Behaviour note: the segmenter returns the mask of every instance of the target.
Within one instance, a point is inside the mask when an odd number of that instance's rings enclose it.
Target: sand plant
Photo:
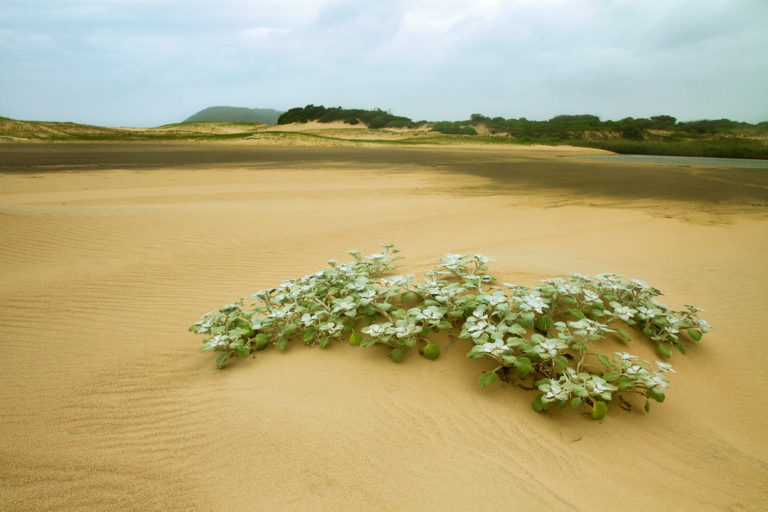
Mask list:
[[[647,361],[625,351],[598,352],[599,342],[611,335],[627,343],[633,338],[627,328],[646,338],[665,359],[670,357],[673,348],[684,354],[686,342],[698,342],[710,328],[695,306],[686,303],[684,311],[675,311],[655,300],[662,292],[637,279],[626,280],[615,274],[588,276],[572,273],[566,278],[548,279],[533,287],[504,283],[500,286],[487,271],[491,259],[480,254],[448,254],[417,283],[414,274],[392,275],[401,256],[394,245],[386,244],[381,252],[365,256],[359,250],[349,251],[354,261],[342,263],[330,260],[326,269],[258,292],[246,298],[211,311],[189,328],[192,332],[208,335],[201,350],[219,352],[215,362],[220,370],[234,357],[250,355],[274,345],[281,349],[298,340],[324,348],[338,340],[360,347],[386,346],[393,361],[400,362],[413,348],[432,361],[439,358],[440,346],[429,336],[439,331],[454,330],[469,344],[467,358],[492,358],[498,365],[480,376],[479,385],[484,388],[500,380],[539,390],[531,404],[537,413],[551,407],[589,408],[594,419],[603,418],[614,398],[626,406],[625,395],[637,394],[645,398],[645,411],[649,411],[651,401],[663,402],[670,384],[666,374],[675,371],[667,362]]]

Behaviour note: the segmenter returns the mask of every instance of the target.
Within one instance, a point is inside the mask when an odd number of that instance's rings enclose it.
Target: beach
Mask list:
[[[231,143],[0,143],[0,362],[0,458],[0,510],[317,510],[762,510],[768,500],[767,363],[764,296],[768,288],[768,178],[766,170],[582,160],[569,156],[600,151],[581,148],[508,146],[462,147],[280,147],[242,141]],[[347,249],[375,252],[387,242],[403,250],[402,272],[422,277],[446,253],[480,253],[495,259],[489,271],[501,281],[532,286],[546,278],[611,272],[642,280],[664,291],[661,301],[676,310],[694,303],[714,329],[684,354],[672,353],[672,385],[663,404],[626,411],[612,404],[608,417],[596,422],[581,410],[534,412],[529,405],[536,393],[502,382],[481,390],[476,381],[494,362],[465,358],[470,342],[445,334],[435,338],[443,353],[436,362],[412,353],[395,365],[385,349],[333,344],[324,350],[294,343],[283,353],[274,347],[216,370],[213,354],[199,352],[201,338],[186,329],[210,309],[323,268],[328,260],[348,261]],[[634,341],[627,351],[658,360],[649,345]]]

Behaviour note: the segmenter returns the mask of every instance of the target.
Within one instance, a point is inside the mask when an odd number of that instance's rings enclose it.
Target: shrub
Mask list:
[[[250,295],[251,307],[244,308],[245,298],[211,311],[189,328],[192,332],[208,335],[201,350],[218,352],[217,367],[222,368],[232,357],[249,355],[273,345],[284,350],[290,342],[300,339],[307,345],[326,347],[329,343],[346,340],[352,345],[364,347],[386,346],[393,361],[400,362],[411,349],[418,348],[425,357],[436,360],[440,354],[439,346],[428,338],[434,332],[454,328],[470,345],[467,358],[492,358],[497,366],[479,376],[479,386],[485,387],[499,381],[529,381],[538,392],[532,402],[533,409],[540,412],[554,405],[559,407],[588,408],[595,419],[603,418],[612,399],[631,394],[643,395],[647,412],[651,401],[663,402],[670,383],[666,374],[674,371],[668,363],[646,361],[624,351],[605,354],[595,352],[593,346],[609,334],[630,342],[629,327],[642,333],[665,359],[669,357],[673,348],[685,354],[685,341],[698,342],[710,326],[698,316],[700,310],[689,304],[684,311],[674,311],[654,300],[662,292],[638,280],[626,281],[613,274],[547,279],[535,287],[508,284],[496,285],[494,277],[486,273],[490,259],[482,255],[447,254],[420,284],[414,281],[414,274],[381,277],[395,269],[394,262],[401,259],[393,245],[385,245],[382,252],[365,257],[358,251],[349,251],[355,261],[339,264],[331,259],[329,266],[317,272]]]

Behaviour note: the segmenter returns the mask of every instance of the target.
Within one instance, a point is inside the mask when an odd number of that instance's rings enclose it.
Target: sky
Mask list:
[[[668,114],[683,120],[726,118],[754,123],[768,120],[768,0],[155,0],[0,0],[0,116],[29,120],[69,121],[109,126],[153,126],[180,121],[206,107],[222,105],[283,110],[308,104],[354,108],[380,108],[418,120],[464,120],[474,113],[507,118],[547,119],[560,114],[594,114],[605,120]]]

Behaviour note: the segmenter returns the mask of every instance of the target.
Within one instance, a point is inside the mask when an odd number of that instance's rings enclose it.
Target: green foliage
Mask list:
[[[586,276],[577,274],[545,280],[534,288],[511,284],[495,285],[495,278],[486,273],[490,259],[482,255],[446,254],[421,283],[415,283],[413,274],[382,277],[395,269],[394,263],[401,259],[393,245],[385,245],[383,251],[364,257],[360,251],[348,251],[354,261],[340,264],[333,260],[323,270],[250,295],[251,307],[243,307],[245,298],[211,311],[189,328],[192,332],[208,335],[200,350],[221,352],[215,362],[220,369],[233,357],[250,355],[272,344],[283,350],[295,339],[324,348],[331,342],[347,340],[350,345],[365,347],[385,345],[393,362],[401,362],[409,350],[417,346],[425,358],[438,359],[441,349],[428,335],[451,328],[471,344],[467,358],[492,358],[498,366],[480,375],[479,385],[484,388],[498,381],[531,381],[539,392],[531,405],[540,412],[555,404],[560,408],[589,406],[595,419],[603,418],[615,395],[634,394],[663,403],[669,383],[666,374],[674,371],[668,363],[645,361],[627,352],[597,353],[590,347],[609,335],[629,343],[631,338],[621,325],[642,332],[664,357],[670,357],[672,347],[683,353],[686,340],[698,342],[709,329],[696,307],[687,304],[685,310],[675,311],[654,300],[662,292],[636,279],[626,281],[613,274]]]
[[[477,135],[477,131],[471,126],[467,125],[467,123],[461,122],[442,121],[434,123],[430,130],[445,134],[468,135]]]
[[[277,124],[304,123],[311,121],[326,123],[339,121],[354,125],[362,122],[367,124],[370,129],[412,127],[419,125],[406,117],[393,115],[380,109],[369,110],[357,109],[343,109],[342,107],[328,108],[311,104],[304,107],[293,108],[282,114],[277,121]]]

